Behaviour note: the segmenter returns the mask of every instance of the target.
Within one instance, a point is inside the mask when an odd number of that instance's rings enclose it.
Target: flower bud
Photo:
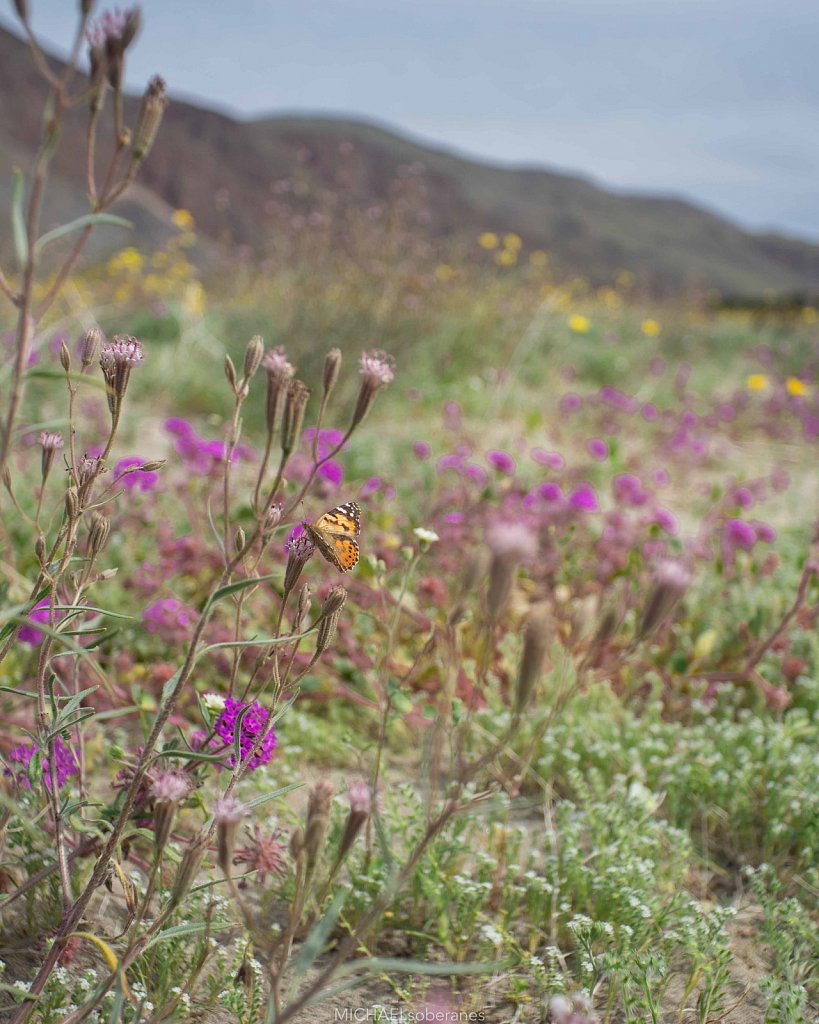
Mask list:
[[[552,621],[547,604],[542,604],[531,611],[524,628],[523,649],[517,678],[516,697],[516,709],[518,713],[524,711],[529,702],[532,692],[542,673],[544,660],[552,632]]]
[[[190,841],[183,855],[169,898],[169,908],[176,907],[186,896],[195,880],[207,851],[209,840],[208,830],[203,830]]]
[[[238,390],[238,385],[235,367],[230,356],[226,354],[224,365],[225,376],[235,395]]]
[[[347,592],[345,588],[339,585],[331,589],[322,607],[318,625],[316,645],[316,656],[323,654],[331,644],[335,635],[340,614],[347,597]]]
[[[693,576],[690,569],[681,562],[667,560],[660,563],[655,570],[653,587],[650,592],[637,629],[636,638],[642,640],[652,633],[668,616],[676,604],[689,587]]]
[[[89,535],[88,551],[92,559],[98,555],[104,548],[108,540],[110,532],[110,523],[108,519],[100,513],[95,511],[91,517],[91,525]]]
[[[244,362],[244,384],[248,384],[257,371],[261,363],[264,353],[264,345],[261,336],[255,335],[251,339],[246,348]]]
[[[71,521],[75,520],[80,515],[80,505],[78,492],[75,487],[71,487],[66,490],[64,501],[65,503],[65,510],[67,518]]]
[[[84,338],[81,359],[83,369],[86,369],[93,361],[102,337],[102,333],[99,328],[95,327],[87,331]]]
[[[235,848],[236,835],[239,823],[246,813],[246,808],[235,797],[224,797],[216,801],[214,808],[214,817],[217,826],[218,860],[219,865],[224,875],[229,878],[232,873],[232,861]]]
[[[148,154],[154,142],[168,103],[166,92],[165,82],[159,75],[151,77],[143,98],[142,105],[135,129],[133,148],[133,160],[142,161]]]
[[[41,459],[41,474],[43,482],[47,479],[57,450],[63,448],[64,444],[64,440],[61,434],[57,433],[53,433],[42,431],[39,436],[39,442],[42,448]]]
[[[323,374],[323,391],[326,397],[332,391],[338,379],[342,360],[342,354],[339,348],[332,348],[327,354],[325,358]]]
[[[304,844],[308,877],[313,874],[324,845],[329,824],[330,809],[334,788],[331,782],[326,779],[320,779],[309,793],[308,808],[304,838]]]
[[[292,452],[300,437],[307,403],[311,393],[309,388],[302,381],[295,379],[289,384],[283,412],[281,444],[282,452],[287,455]]]
[[[372,791],[366,783],[356,783],[350,786],[349,795],[350,809],[341,838],[336,863],[336,869],[348,854],[354,842],[370,815],[372,806]]]
[[[62,340],[60,347],[60,354],[59,356],[61,364],[67,375],[70,372],[71,364],[71,357],[69,349],[64,340]]]

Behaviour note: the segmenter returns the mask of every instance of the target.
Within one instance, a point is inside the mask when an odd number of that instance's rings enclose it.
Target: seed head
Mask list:
[[[523,649],[518,673],[516,693],[516,709],[519,714],[527,707],[534,689],[542,673],[544,661],[552,633],[552,619],[547,604],[542,604],[532,610],[527,620],[524,630]]]
[[[102,333],[99,328],[95,327],[87,331],[84,338],[81,359],[84,371],[93,361],[102,337]]]
[[[384,351],[376,350],[369,353],[365,352],[361,355],[359,364],[362,380],[351,425],[353,428],[359,425],[368,413],[379,390],[391,383],[394,378],[394,359]]]
[[[93,559],[103,550],[108,540],[110,532],[110,523],[108,519],[100,513],[95,511],[92,515],[89,536],[88,548],[90,556]]]
[[[342,833],[334,871],[347,856],[356,839],[371,813],[372,803],[372,791],[366,783],[355,783],[350,786],[348,795],[350,804],[350,810]]]
[[[112,416],[117,416],[128,385],[131,371],[144,360],[144,350],[142,344],[136,338],[115,336],[113,342],[102,345],[100,363],[108,390],[108,401]]]
[[[681,562],[666,559],[655,568],[653,585],[645,605],[637,630],[637,638],[641,640],[648,636],[665,621],[674,607],[689,587],[692,579],[691,570]]]

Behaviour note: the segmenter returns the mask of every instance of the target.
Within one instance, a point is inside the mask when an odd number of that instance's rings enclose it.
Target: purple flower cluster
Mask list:
[[[28,618],[28,622],[33,623],[48,623],[50,618],[50,603],[48,599],[43,599],[36,604],[29,613]],[[38,646],[41,642],[43,637],[43,633],[33,625],[24,624],[20,628],[18,637],[21,642],[31,646]]]
[[[273,727],[266,731],[270,712],[256,700],[250,705],[232,697],[226,697],[224,709],[219,715],[214,724],[215,731],[224,744],[234,745],[237,723],[241,714],[241,728],[239,744],[242,762],[247,758],[261,734],[265,734],[258,749],[248,763],[251,770],[271,762],[277,745],[277,740]],[[228,762],[231,767],[235,767],[235,754],[231,754]]]
[[[225,443],[220,440],[206,440],[199,436],[191,424],[185,419],[173,417],[166,420],[164,424],[165,430],[175,437],[174,449],[182,458],[190,471],[202,475],[207,475],[224,462],[226,449]],[[245,445],[238,445],[232,453],[231,462],[253,459],[253,450]]]
[[[78,774],[79,768],[74,754],[61,738],[57,736],[54,741],[55,770],[58,789],[63,786],[70,776]],[[22,769],[17,773],[17,782],[28,790],[32,787],[28,774],[28,767],[33,757],[40,749],[39,744],[34,744],[23,744],[12,750],[8,756],[10,762],[20,764]],[[51,770],[48,757],[44,756],[42,760],[42,779],[49,787],[51,783]]]
[[[145,492],[153,490],[159,479],[158,472],[137,470],[126,474],[125,470],[135,466],[142,466],[146,460],[136,457],[127,457],[118,461],[115,467],[115,482],[130,492],[136,491]]]
[[[151,633],[159,635],[163,640],[170,642],[186,639],[196,618],[196,612],[177,598],[161,598],[154,602],[143,611],[143,620],[146,630]]]

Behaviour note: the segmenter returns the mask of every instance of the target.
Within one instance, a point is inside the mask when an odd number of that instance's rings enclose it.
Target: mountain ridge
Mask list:
[[[125,241],[121,232],[95,232],[94,257],[127,243],[154,247],[170,232],[169,211],[182,205],[193,212],[200,234],[216,251],[240,245],[262,255],[270,242],[264,214],[281,181],[299,180],[310,195],[342,188],[345,204],[365,209],[374,202],[389,202],[393,186],[411,165],[423,183],[428,209],[425,229],[434,239],[473,240],[482,231],[518,233],[527,248],[545,249],[560,277],[584,276],[594,284],[607,284],[623,269],[634,272],[647,292],[671,297],[693,289],[744,295],[814,293],[819,289],[819,245],[772,232],[750,232],[685,197],[612,191],[592,177],[523,164],[514,167],[491,163],[403,135],[377,122],[287,112],[246,119],[173,97],[158,138],[138,178],[141,187],[115,209],[135,223],[133,236]],[[8,209],[12,164],[28,164],[36,146],[45,85],[31,65],[26,44],[0,26],[0,203]],[[54,167],[53,188],[44,223],[49,226],[85,211],[82,132],[68,130]],[[131,96],[126,103],[126,117],[132,124],[139,100]]]

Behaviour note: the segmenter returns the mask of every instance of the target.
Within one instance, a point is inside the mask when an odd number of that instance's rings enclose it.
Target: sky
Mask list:
[[[819,242],[819,3],[814,0],[302,0],[142,0],[143,28],[129,58],[128,83],[139,90],[154,72],[162,73],[173,94],[243,117],[292,112],[333,114],[374,121],[432,144],[495,163],[545,167],[584,175],[618,191],[669,194],[689,198],[751,229],[772,229]],[[29,0],[36,30],[59,51],[73,35],[78,0]],[[0,24],[12,25],[11,0],[0,0]]]

